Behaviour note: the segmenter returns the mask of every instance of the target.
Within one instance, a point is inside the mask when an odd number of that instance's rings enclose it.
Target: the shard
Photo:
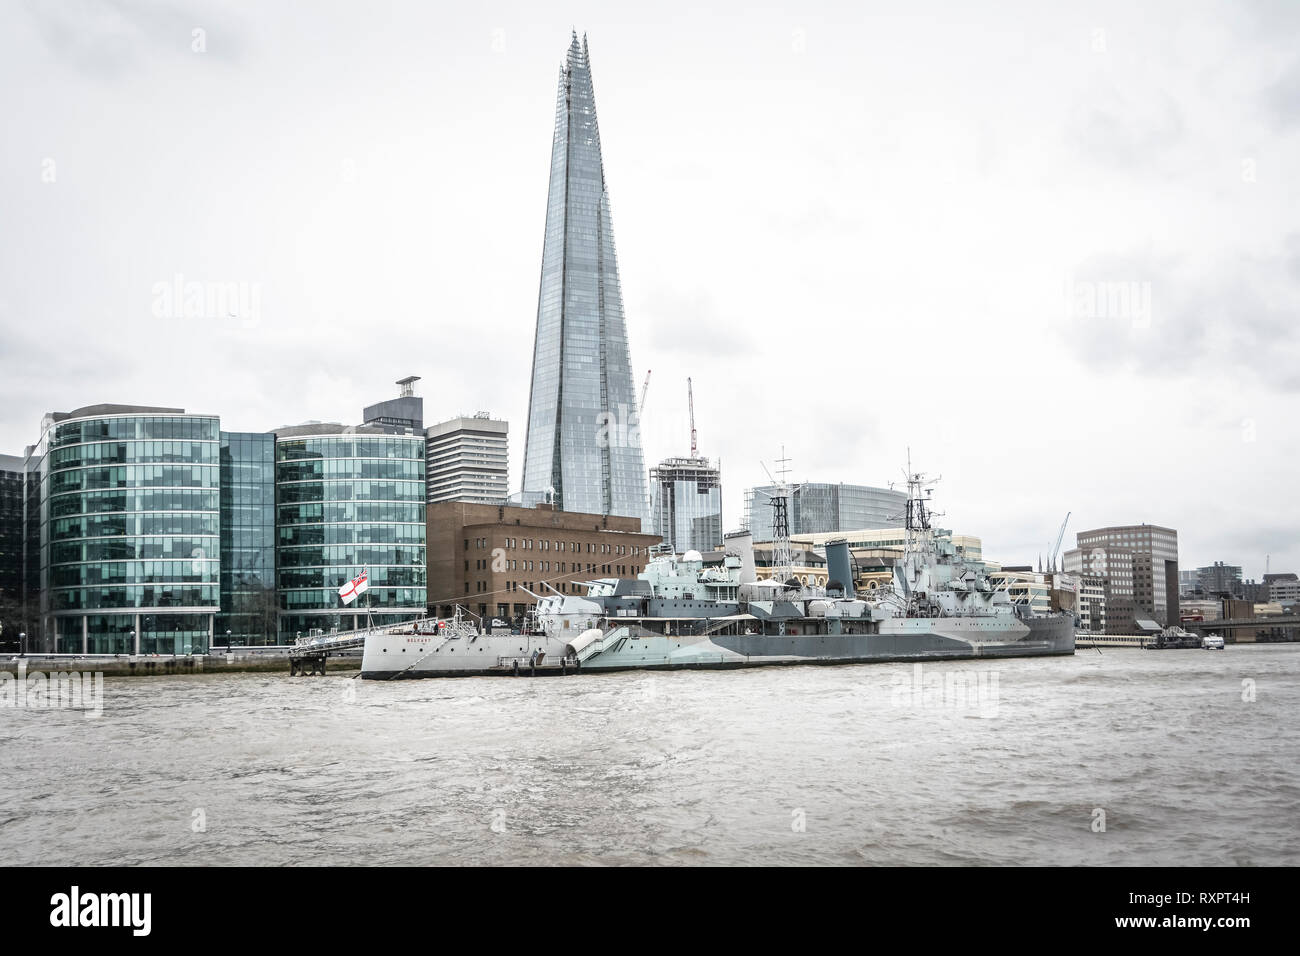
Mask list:
[[[645,472],[611,220],[586,41],[575,34],[560,72],[539,296],[522,487],[526,500],[553,500],[557,508],[570,511],[646,518]]]

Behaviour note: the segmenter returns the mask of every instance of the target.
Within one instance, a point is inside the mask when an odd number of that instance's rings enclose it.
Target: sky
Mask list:
[[[941,479],[934,496],[945,526],[982,537],[987,559],[1036,564],[1070,512],[1068,531],[1145,521],[1178,529],[1181,565],[1241,564],[1247,577],[1300,568],[1296,455],[1300,416],[1300,195],[1300,4],[1288,2],[1012,3],[489,3],[472,10],[415,2],[79,2],[6,4],[0,42],[0,452],[18,454],[37,438],[42,414],[102,402],[152,404],[220,414],[224,429],[259,431],[308,420],[358,422],[362,406],[396,395],[395,379],[418,374],[427,423],[483,409],[510,421],[512,489],[522,462],[557,77],[573,28],[588,38],[635,380],[653,370],[641,422],[648,464],[689,451],[686,377],[693,379],[699,449],[723,463],[724,525],[739,526],[744,495],[784,453],[792,480],[889,485],[911,465]]]

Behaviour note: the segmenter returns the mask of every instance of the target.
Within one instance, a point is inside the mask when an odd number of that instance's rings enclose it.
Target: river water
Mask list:
[[[0,834],[9,864],[1015,864],[1262,865],[1300,862],[1300,645],[1230,646],[1225,652],[1110,650],[1063,658],[924,664],[777,667],[741,671],[596,674],[544,679],[474,678],[383,682],[260,674],[105,679],[102,717],[60,709],[0,708]]]

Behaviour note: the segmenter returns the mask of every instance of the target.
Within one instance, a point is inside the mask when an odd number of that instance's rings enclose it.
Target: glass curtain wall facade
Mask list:
[[[25,502],[24,460],[15,456],[0,455],[0,654],[19,649],[19,636],[26,628],[23,600],[24,524],[23,518]]]
[[[796,486],[792,492],[789,510],[791,535],[801,535],[840,531],[902,527],[906,498],[905,493],[890,489],[855,485],[805,482]],[[749,528],[755,541],[771,541],[773,536],[771,496],[776,492],[775,486],[758,486],[747,493],[746,508]]]
[[[423,616],[426,605],[425,444],[423,436],[367,434],[365,427],[314,434],[278,434],[276,444],[277,579],[280,603],[280,643],[288,643],[316,628],[326,631],[364,626],[368,607],[377,624]],[[369,590],[350,606],[343,605],[337,589],[365,569],[369,574]]]
[[[38,447],[35,480],[40,481],[40,540],[42,649],[61,653],[170,654],[207,653],[219,600],[219,419],[180,413],[116,414],[78,418],[51,421]]]
[[[722,543],[722,509],[720,469],[704,459],[674,458],[665,460],[651,471],[651,486],[653,490],[652,515],[652,529],[679,555],[693,549],[702,553],[710,551]]]
[[[219,646],[261,646],[277,644],[278,618],[275,572],[276,531],[275,516],[275,435],[270,433],[220,433],[220,611],[215,624],[214,643]]]
[[[575,32],[559,80],[522,483],[525,495],[543,496],[553,492],[556,507],[567,511],[628,516],[646,519],[645,470],[612,227],[609,194],[604,175],[591,72],[585,38],[580,45]]]

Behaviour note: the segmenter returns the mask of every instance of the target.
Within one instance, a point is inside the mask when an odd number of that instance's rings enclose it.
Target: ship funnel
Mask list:
[[[853,599],[855,594],[852,564],[848,543],[845,539],[835,539],[827,542],[825,547],[826,552],[828,579],[832,581],[838,581],[842,585],[845,599]]]
[[[740,557],[741,565],[738,583],[742,585],[752,583],[757,580],[752,533],[747,530],[728,533],[724,535],[724,550],[733,551]]]

